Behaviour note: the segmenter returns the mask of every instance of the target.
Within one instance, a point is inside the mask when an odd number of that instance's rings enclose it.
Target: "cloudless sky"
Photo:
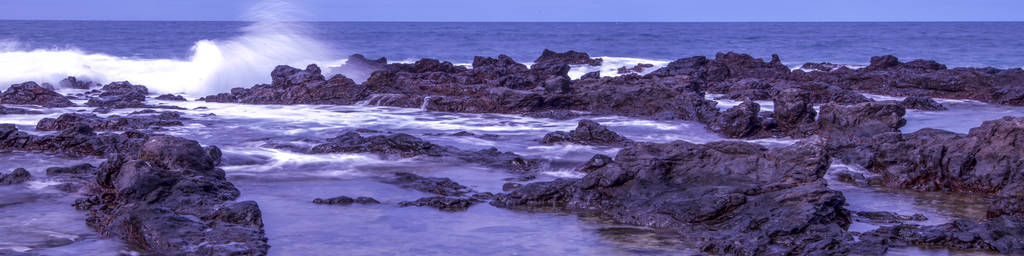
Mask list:
[[[274,1],[256,0],[0,0],[0,20],[190,20],[255,20],[248,10],[255,6],[271,6],[264,9],[288,9],[292,20],[317,21],[1024,21],[1024,0],[634,0],[359,0],[295,0],[286,6]]]

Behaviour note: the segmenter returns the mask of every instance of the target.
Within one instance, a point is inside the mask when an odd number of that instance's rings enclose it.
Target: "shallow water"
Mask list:
[[[345,132],[360,129],[368,134],[408,133],[432,142],[474,151],[493,147],[530,157],[552,160],[552,164],[542,171],[537,180],[583,176],[572,169],[596,154],[613,155],[620,149],[566,144],[542,145],[537,141],[549,132],[573,130],[578,121],[523,117],[518,115],[443,113],[411,109],[368,106],[324,106],[302,105],[285,106],[153,101],[149,103],[181,106],[189,119],[185,126],[162,128],[159,132],[195,139],[205,145],[218,145],[224,152],[224,166],[229,178],[242,192],[242,200],[254,200],[260,204],[273,255],[316,254],[377,255],[382,254],[540,254],[675,255],[692,253],[670,233],[638,227],[625,227],[563,214],[511,211],[478,203],[465,212],[449,213],[430,208],[396,207],[397,203],[430,195],[378,182],[379,178],[401,170],[431,177],[447,177],[481,192],[501,192],[501,186],[514,174],[456,160],[427,158],[385,159],[369,154],[304,154],[302,150]],[[66,166],[84,162],[99,163],[101,159],[79,159],[47,154],[2,153],[0,169],[5,172],[17,167],[29,167],[35,179],[27,184],[0,187],[0,192],[9,196],[1,199],[0,237],[19,237],[0,242],[0,248],[19,250],[29,248],[46,255],[75,255],[84,251],[106,254],[125,250],[119,242],[100,238],[84,225],[84,214],[69,206],[74,199],[48,186],[43,169],[52,166]],[[902,214],[922,213],[930,219],[919,224],[942,224],[955,217],[980,218],[984,215],[983,200],[969,196],[912,192],[860,187],[833,181],[829,185],[844,193],[852,211],[892,211]],[[629,138],[640,141],[661,142],[684,140],[700,144],[725,139],[706,130],[702,124],[686,121],[657,121],[611,116],[588,117]],[[964,132],[984,121],[1007,115],[1024,115],[1023,108],[991,105],[977,102],[942,100],[950,110],[943,112],[908,111],[906,133],[926,126]],[[372,196],[384,204],[378,205],[329,206],[311,204],[312,199],[340,196]],[[39,119],[84,108],[44,109],[45,115],[2,115],[0,123],[15,123],[29,132]],[[892,254],[962,254],[958,252],[913,249],[894,249]],[[792,139],[769,139],[753,141],[770,147],[795,143]],[[865,232],[878,226],[857,222],[850,229]],[[123,115],[136,109],[122,109],[109,114]],[[459,131],[471,132],[475,136],[452,136]],[[833,169],[856,167],[834,163]],[[722,106],[734,103],[721,100]]]

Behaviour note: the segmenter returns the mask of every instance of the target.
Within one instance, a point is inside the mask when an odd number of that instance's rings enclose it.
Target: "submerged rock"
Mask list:
[[[47,168],[45,172],[47,176],[68,175],[93,175],[97,172],[97,168],[90,164],[86,163],[67,167],[53,167]]]
[[[380,202],[375,199],[368,197],[358,197],[354,199],[350,197],[344,196],[337,197],[325,199],[317,198],[312,201],[315,204],[340,205],[348,205],[356,203],[361,204],[380,204]]]
[[[605,126],[599,124],[591,120],[584,119],[579,122],[576,129],[567,133],[565,132],[554,132],[546,134],[540,143],[549,144],[563,142],[575,143],[587,145],[622,146],[633,143],[632,141],[612,131]]]
[[[454,212],[467,210],[471,206],[480,201],[470,198],[446,197],[444,196],[437,196],[433,197],[427,197],[412,201],[399,202],[399,206],[404,207],[414,206],[421,207],[429,207],[436,208],[442,211]]]
[[[925,221],[929,219],[923,215],[919,214],[907,215],[902,215],[895,213],[891,212],[875,211],[862,211],[856,213],[855,216],[862,220],[866,222],[884,224],[901,224],[910,221]]]
[[[25,109],[0,106],[0,115],[17,114],[43,114],[43,112]]]
[[[31,174],[23,168],[18,168],[7,174],[0,173],[0,185],[10,185],[23,183],[27,181],[31,178]]]
[[[905,224],[882,227],[861,235],[861,240],[869,244],[880,244],[884,246],[896,247],[917,246],[938,247],[963,250],[980,250],[991,251],[1009,255],[1017,255],[1024,254],[1024,220],[1018,217],[1002,216],[980,223],[964,219],[956,220],[950,223],[933,226],[925,226]]]
[[[51,89],[45,88],[33,82],[24,82],[26,83],[12,85],[0,95],[0,103],[5,104],[36,105],[53,108],[54,107],[70,107],[75,105],[67,98]]]
[[[403,172],[399,172],[394,174],[395,175],[382,181],[385,183],[397,185],[401,187],[444,196],[461,196],[471,192],[471,190],[467,187],[457,183],[448,178],[423,177],[412,173]]]
[[[355,132],[349,132],[331,139],[325,143],[313,146],[312,153],[374,153],[386,157],[401,157],[405,158],[422,156],[427,157],[455,158],[466,162],[479,164],[488,167],[505,169],[515,171],[533,171],[543,163],[539,160],[533,159],[527,159],[512,153],[499,151],[495,148],[477,151],[467,151],[448,146],[443,146],[431,143],[407,134],[382,135],[363,137]]]
[[[187,99],[182,96],[178,95],[169,94],[166,94],[158,96],[154,99],[160,100],[175,101],[187,101]]]
[[[742,142],[716,142],[700,145],[680,141],[662,144],[638,143],[619,152],[613,162],[590,172],[583,179],[530,183],[510,193],[497,195],[493,205],[512,209],[548,209],[589,214],[621,223],[671,229],[686,234],[680,238],[695,241],[704,253],[746,255],[844,253],[850,249],[841,245],[851,243],[852,237],[845,232],[850,222],[850,215],[842,206],[845,200],[840,192],[829,189],[822,178],[829,166],[829,159],[819,139],[811,139],[792,146],[773,149]]]

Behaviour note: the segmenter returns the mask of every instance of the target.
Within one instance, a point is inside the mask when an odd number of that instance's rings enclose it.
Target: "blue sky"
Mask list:
[[[485,0],[296,0],[291,2],[290,19],[316,21],[1020,21],[1024,20],[1024,0],[774,0],[698,0],[525,0],[507,1]],[[251,8],[264,0],[33,0],[0,0],[0,19],[91,20],[249,20],[255,19],[245,13]],[[269,9],[280,9],[280,5],[272,4]]]

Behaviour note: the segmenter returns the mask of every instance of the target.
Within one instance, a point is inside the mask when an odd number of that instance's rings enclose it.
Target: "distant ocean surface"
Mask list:
[[[786,65],[797,66],[808,61],[860,65],[866,64],[871,56],[892,54],[904,59],[932,59],[951,67],[969,66],[974,67],[989,66],[1007,68],[1024,66],[1024,22],[985,23],[977,22],[953,23],[389,23],[333,22],[298,23],[244,22],[81,21],[0,21],[0,82],[11,83],[29,80],[53,81],[67,75],[82,76],[102,81],[127,80],[149,85],[157,91],[197,94],[210,93],[269,80],[268,72],[277,64],[302,65],[315,62],[323,66],[340,65],[349,54],[361,53],[371,58],[386,57],[391,61],[413,61],[420,58],[435,58],[463,64],[471,63],[473,56],[509,55],[520,62],[531,62],[546,48],[558,51],[573,50],[588,52],[591,56],[612,58],[610,65],[626,65],[644,62],[663,64],[675,59],[697,55],[712,56],[717,52],[735,51],[763,58],[778,53]]]

